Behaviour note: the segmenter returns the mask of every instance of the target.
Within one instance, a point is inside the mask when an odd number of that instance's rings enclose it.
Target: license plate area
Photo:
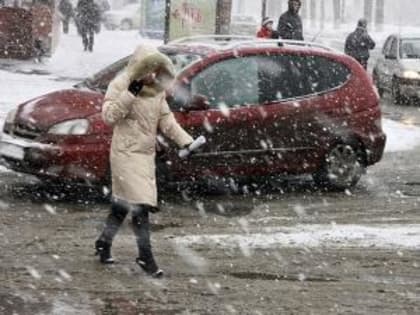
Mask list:
[[[0,143],[0,155],[17,160],[23,160],[25,152],[24,153],[24,148],[19,146],[15,144],[7,143]]]

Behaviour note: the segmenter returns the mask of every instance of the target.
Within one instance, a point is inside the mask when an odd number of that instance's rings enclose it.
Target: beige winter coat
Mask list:
[[[158,129],[181,148],[194,140],[180,126],[171,112],[165,98],[165,89],[171,84],[174,77],[173,66],[169,58],[162,54],[155,47],[141,46],[136,49],[124,71],[111,82],[106,93],[102,111],[102,116],[105,122],[113,127],[113,133],[110,156],[112,177],[112,187],[113,197],[130,203],[157,206],[157,193],[155,171],[155,148]],[[131,81],[141,78],[148,73],[156,70],[160,73],[155,84],[151,86],[144,86],[140,94],[136,97],[127,90]]]

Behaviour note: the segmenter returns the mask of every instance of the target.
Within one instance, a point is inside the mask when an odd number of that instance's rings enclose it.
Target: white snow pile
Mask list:
[[[420,248],[420,224],[407,225],[405,224],[383,225],[366,226],[360,225],[340,225],[332,224],[330,225],[299,225],[292,227],[272,227],[264,228],[261,232],[244,234],[226,234],[192,235],[174,238],[173,240],[178,246],[182,245],[187,246],[203,246],[243,250],[244,248],[253,249],[284,248],[284,247],[295,248],[334,248],[357,247],[363,248],[372,247],[387,249],[397,248],[414,249]]]
[[[395,121],[385,119],[383,122],[383,127],[384,131],[387,135],[386,152],[391,152],[406,151],[411,150],[420,145],[420,127],[412,125],[400,123]]]

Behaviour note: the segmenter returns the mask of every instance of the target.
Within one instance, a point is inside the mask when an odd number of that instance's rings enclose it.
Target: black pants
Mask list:
[[[368,67],[368,59],[362,59],[360,58],[356,60],[362,65],[362,66],[366,71]]]
[[[93,51],[94,37],[94,29],[92,28],[85,28],[81,30],[81,34],[84,48],[85,51],[90,50],[88,51]]]
[[[144,257],[147,260],[153,259],[152,250],[150,240],[150,233],[149,210],[150,207],[146,205],[135,205],[114,201],[113,200],[111,207],[111,212],[107,218],[104,229],[99,239],[111,245],[119,229],[130,210],[132,215],[132,225],[134,234],[135,234],[140,258]]]
[[[69,30],[69,27],[70,17],[64,17],[63,21],[62,19],[63,29],[63,33],[68,34]]]

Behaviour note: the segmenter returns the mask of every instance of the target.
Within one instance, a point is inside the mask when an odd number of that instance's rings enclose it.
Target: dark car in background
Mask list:
[[[224,41],[204,42],[200,40],[173,43],[160,47],[160,51],[166,54],[173,60],[178,72],[174,86],[168,93],[168,101],[179,123],[195,137],[205,135],[207,139],[206,147],[186,160],[180,159],[175,148],[160,137],[159,172],[167,182],[194,181],[210,178],[225,178],[244,179],[256,177],[311,174],[319,185],[341,190],[355,186],[366,167],[379,161],[383,154],[386,137],[382,130],[379,99],[368,75],[352,58],[312,43],[296,43],[285,41]],[[33,174],[42,179],[55,179],[103,184],[109,181],[109,152],[112,130],[101,120],[101,108],[104,94],[109,83],[127,63],[128,57],[115,63],[73,89],[58,91],[38,97],[18,106],[6,119],[0,145],[0,156],[5,164],[15,171]]]
[[[381,95],[386,91],[390,91],[395,104],[407,103],[412,98],[420,98],[420,34],[395,34],[388,37],[382,49],[382,53],[375,66],[373,72],[373,78],[378,90]]]

